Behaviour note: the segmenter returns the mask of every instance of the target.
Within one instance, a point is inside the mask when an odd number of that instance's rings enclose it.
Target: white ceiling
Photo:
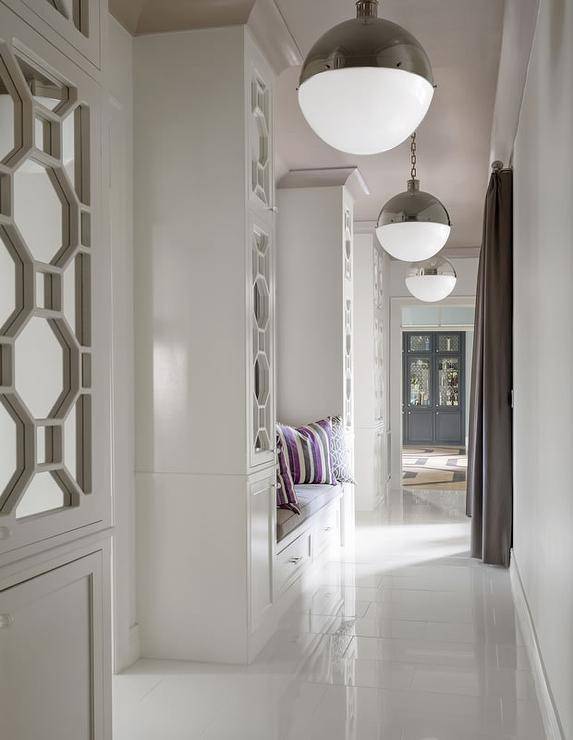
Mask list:
[[[490,137],[500,49],[504,0],[384,0],[380,5],[380,15],[400,24],[416,36],[429,55],[438,87],[428,114],[417,131],[418,174],[422,189],[432,192],[441,199],[449,210],[453,227],[448,247],[475,247],[481,243],[482,213],[489,168]],[[384,202],[397,192],[404,190],[409,173],[409,141],[390,151],[374,156],[345,155],[329,147],[311,131],[301,114],[295,95],[299,68],[289,68],[279,78],[277,100],[277,138],[280,170],[284,172],[291,169],[358,165],[371,191],[371,195],[360,199],[354,208],[358,220],[375,220]],[[287,25],[305,56],[316,39],[330,27],[354,14],[354,2],[347,0],[276,0]]]
[[[481,241],[482,209],[489,169],[490,136],[500,51],[504,0],[384,0],[380,4],[380,15],[400,24],[416,36],[428,53],[438,87],[428,114],[418,130],[418,173],[422,189],[431,191],[441,199],[449,210],[453,227],[448,247],[476,247]],[[408,141],[390,152],[368,157],[342,154],[330,148],[311,131],[300,113],[296,97],[296,90],[299,68],[289,68],[279,77],[277,99],[277,133],[279,173],[294,169],[358,165],[372,193],[356,203],[356,217],[360,220],[375,220],[383,203],[394,194],[404,189],[409,173]],[[255,0],[109,0],[111,13],[134,34],[243,23],[247,22]],[[275,0],[287,26],[304,56],[318,37],[332,26],[354,15],[354,0]]]

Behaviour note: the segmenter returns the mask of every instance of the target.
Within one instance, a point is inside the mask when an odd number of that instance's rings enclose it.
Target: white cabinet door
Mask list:
[[[109,247],[104,237],[105,216],[101,191],[101,90],[91,79],[0,3],[0,564],[9,561],[11,551],[35,544],[67,534],[74,537],[88,528],[105,528],[110,523],[110,352]]]
[[[276,500],[275,478],[274,469],[272,471],[253,476],[249,485],[248,529],[249,533],[249,589],[250,632],[254,632],[261,624],[268,609],[273,605],[273,552]]]
[[[0,737],[13,740],[99,740],[106,736],[103,725],[103,655],[102,574],[103,552],[99,551],[8,589],[0,593]]]
[[[107,4],[99,0],[1,0],[25,20],[55,42],[66,54],[79,63],[85,62],[99,69],[101,65],[102,27],[105,19],[104,15],[107,11]]]

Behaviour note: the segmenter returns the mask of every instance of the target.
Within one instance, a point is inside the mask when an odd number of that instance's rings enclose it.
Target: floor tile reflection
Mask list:
[[[505,570],[483,566],[468,557],[468,522],[461,512],[444,510],[407,493],[394,496],[385,513],[360,517],[355,550],[324,564],[315,589],[301,595],[284,617],[278,629],[255,663],[248,667],[142,660],[114,681],[114,740],[385,740],[541,740],[545,738],[528,659],[514,609],[508,575]]]

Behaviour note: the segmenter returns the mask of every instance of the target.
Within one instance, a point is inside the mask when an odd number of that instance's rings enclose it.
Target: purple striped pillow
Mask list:
[[[300,511],[292,477],[289,466],[283,438],[279,431],[279,425],[277,425],[276,443],[278,460],[276,499],[278,508],[289,509],[299,515]]]
[[[292,478],[294,484],[337,484],[332,471],[331,458],[332,436],[332,423],[330,419],[325,419],[296,428],[284,425],[277,424],[277,432]]]

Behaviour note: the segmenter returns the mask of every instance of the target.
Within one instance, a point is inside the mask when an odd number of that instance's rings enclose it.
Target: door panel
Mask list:
[[[460,332],[409,332],[404,334],[404,411],[403,438],[405,444],[464,444],[464,334]]]
[[[407,432],[407,438],[409,442],[413,444],[420,443],[431,443],[434,439],[434,416],[433,411],[429,410],[426,412],[416,412],[408,411]]]
[[[73,740],[98,740],[104,737],[102,723],[103,643],[101,603],[102,555],[100,551],[10,588],[0,593],[0,737],[21,740]]]
[[[435,441],[442,443],[453,443],[460,444],[463,434],[461,413],[443,412],[437,411],[435,417]]]

